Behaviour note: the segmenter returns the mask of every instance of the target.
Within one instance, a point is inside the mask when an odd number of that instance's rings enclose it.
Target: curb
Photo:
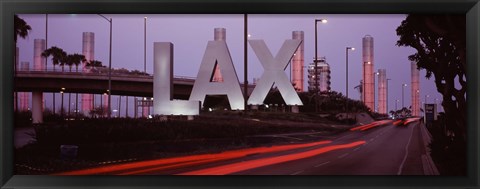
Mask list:
[[[430,151],[431,151],[428,145],[431,141],[431,135],[427,129],[426,129],[424,124],[419,123],[418,125],[420,126],[422,136],[426,154],[423,154],[422,157],[421,156],[425,176],[426,175],[440,175],[440,174],[430,155]]]

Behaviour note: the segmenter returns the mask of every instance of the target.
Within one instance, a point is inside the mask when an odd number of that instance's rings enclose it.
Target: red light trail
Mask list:
[[[259,147],[255,148],[226,151],[221,153],[213,154],[191,155],[192,156],[179,157],[145,161],[113,165],[100,167],[54,174],[55,175],[83,175],[106,174],[122,175],[125,174],[140,174],[148,171],[139,170],[142,169],[152,171],[157,171],[190,166],[224,160],[239,158],[254,154],[268,153],[304,148],[331,143],[331,141],[320,141],[311,143],[286,145],[267,147]]]
[[[194,171],[178,174],[181,175],[224,175],[256,168],[296,160],[312,157],[320,154],[335,150],[355,147],[356,146],[361,145],[367,143],[364,141],[357,141],[348,144],[334,145],[299,153],[274,157],[266,158],[235,163],[216,167],[209,168],[201,170]]]

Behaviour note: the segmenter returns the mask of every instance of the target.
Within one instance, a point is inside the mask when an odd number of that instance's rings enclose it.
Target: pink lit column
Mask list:
[[[293,62],[291,66],[291,81],[294,85],[296,91],[299,92],[303,92],[304,90],[304,42],[303,44],[304,36],[304,32],[302,31],[293,31],[292,34],[292,39],[297,39],[302,40],[302,42],[295,53],[293,57]]]
[[[378,104],[379,106],[378,113],[383,114],[387,114],[386,103],[387,88],[386,84],[387,80],[386,75],[386,69],[379,69],[378,72],[379,73],[378,78]]]
[[[362,39],[363,51],[363,101],[367,107],[371,109],[371,111],[375,111],[375,104],[374,100],[375,96],[375,92],[374,85],[375,87],[374,78],[374,42],[373,37],[369,36],[371,35],[367,35]]]
[[[83,32],[82,43],[82,52],[85,57],[86,61],[90,61],[94,60],[94,33],[92,32]],[[87,115],[89,114],[90,110],[94,109],[93,108],[93,98],[94,98],[93,94],[83,94],[81,98],[82,106],[82,112]],[[86,62],[84,62],[83,65],[83,72],[86,73],[91,72],[89,71],[91,70],[86,67]]]
[[[30,93],[26,92],[18,92],[18,97],[20,101],[18,109],[20,110],[18,111],[27,111],[29,106],[29,97]],[[19,70],[22,71],[29,71],[29,62],[21,62],[20,65]],[[18,67],[17,68],[18,70]]]
[[[214,40],[217,41],[226,41],[226,29],[224,28],[215,28],[214,31]],[[216,65],[214,75],[212,81],[215,82],[223,82],[223,78],[219,67],[220,66]]]
[[[420,116],[420,102],[419,98],[420,94],[419,85],[419,69],[418,71],[416,62],[411,62],[411,98],[412,106],[411,104],[412,110],[412,116]]]
[[[43,114],[44,104],[43,93],[41,92],[35,91],[33,92],[32,93],[32,123],[42,123],[43,121]],[[45,70],[45,58],[41,56],[41,53],[45,50],[46,46],[46,43],[44,39],[35,39],[34,42],[34,62],[33,69],[36,71],[41,71]]]

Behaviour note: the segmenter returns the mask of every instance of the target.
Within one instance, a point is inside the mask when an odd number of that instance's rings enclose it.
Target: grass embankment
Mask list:
[[[286,139],[276,138],[262,138],[250,137],[257,135],[276,134],[302,132],[322,132],[328,135],[337,133],[349,129],[345,127],[334,127],[330,125],[341,124],[332,119],[322,118],[312,114],[301,114],[260,112],[248,113],[244,115],[240,112],[215,112],[213,113],[205,113],[191,121],[181,120],[137,119],[124,118],[108,119],[91,119],[44,124],[35,126],[36,142],[16,150],[15,156],[16,168],[16,174],[46,174],[61,171],[91,167],[106,164],[116,163],[124,161],[131,161],[194,154],[219,152],[224,150],[282,143]],[[64,158],[60,157],[60,145],[78,145],[78,156],[73,159]]]

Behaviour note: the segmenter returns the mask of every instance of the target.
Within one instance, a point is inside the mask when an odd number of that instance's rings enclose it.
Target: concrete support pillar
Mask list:
[[[291,68],[291,81],[294,85],[296,91],[299,92],[303,92],[304,90],[304,42],[303,44],[304,38],[304,32],[302,31],[293,31],[292,34],[292,39],[295,39],[302,40],[302,42],[295,53],[293,57]]]
[[[42,92],[32,92],[32,123],[43,123],[43,117],[42,112],[43,102],[42,100],[43,96]]]
[[[252,110],[258,110],[259,106],[258,108],[258,105],[251,105],[250,108]]]

